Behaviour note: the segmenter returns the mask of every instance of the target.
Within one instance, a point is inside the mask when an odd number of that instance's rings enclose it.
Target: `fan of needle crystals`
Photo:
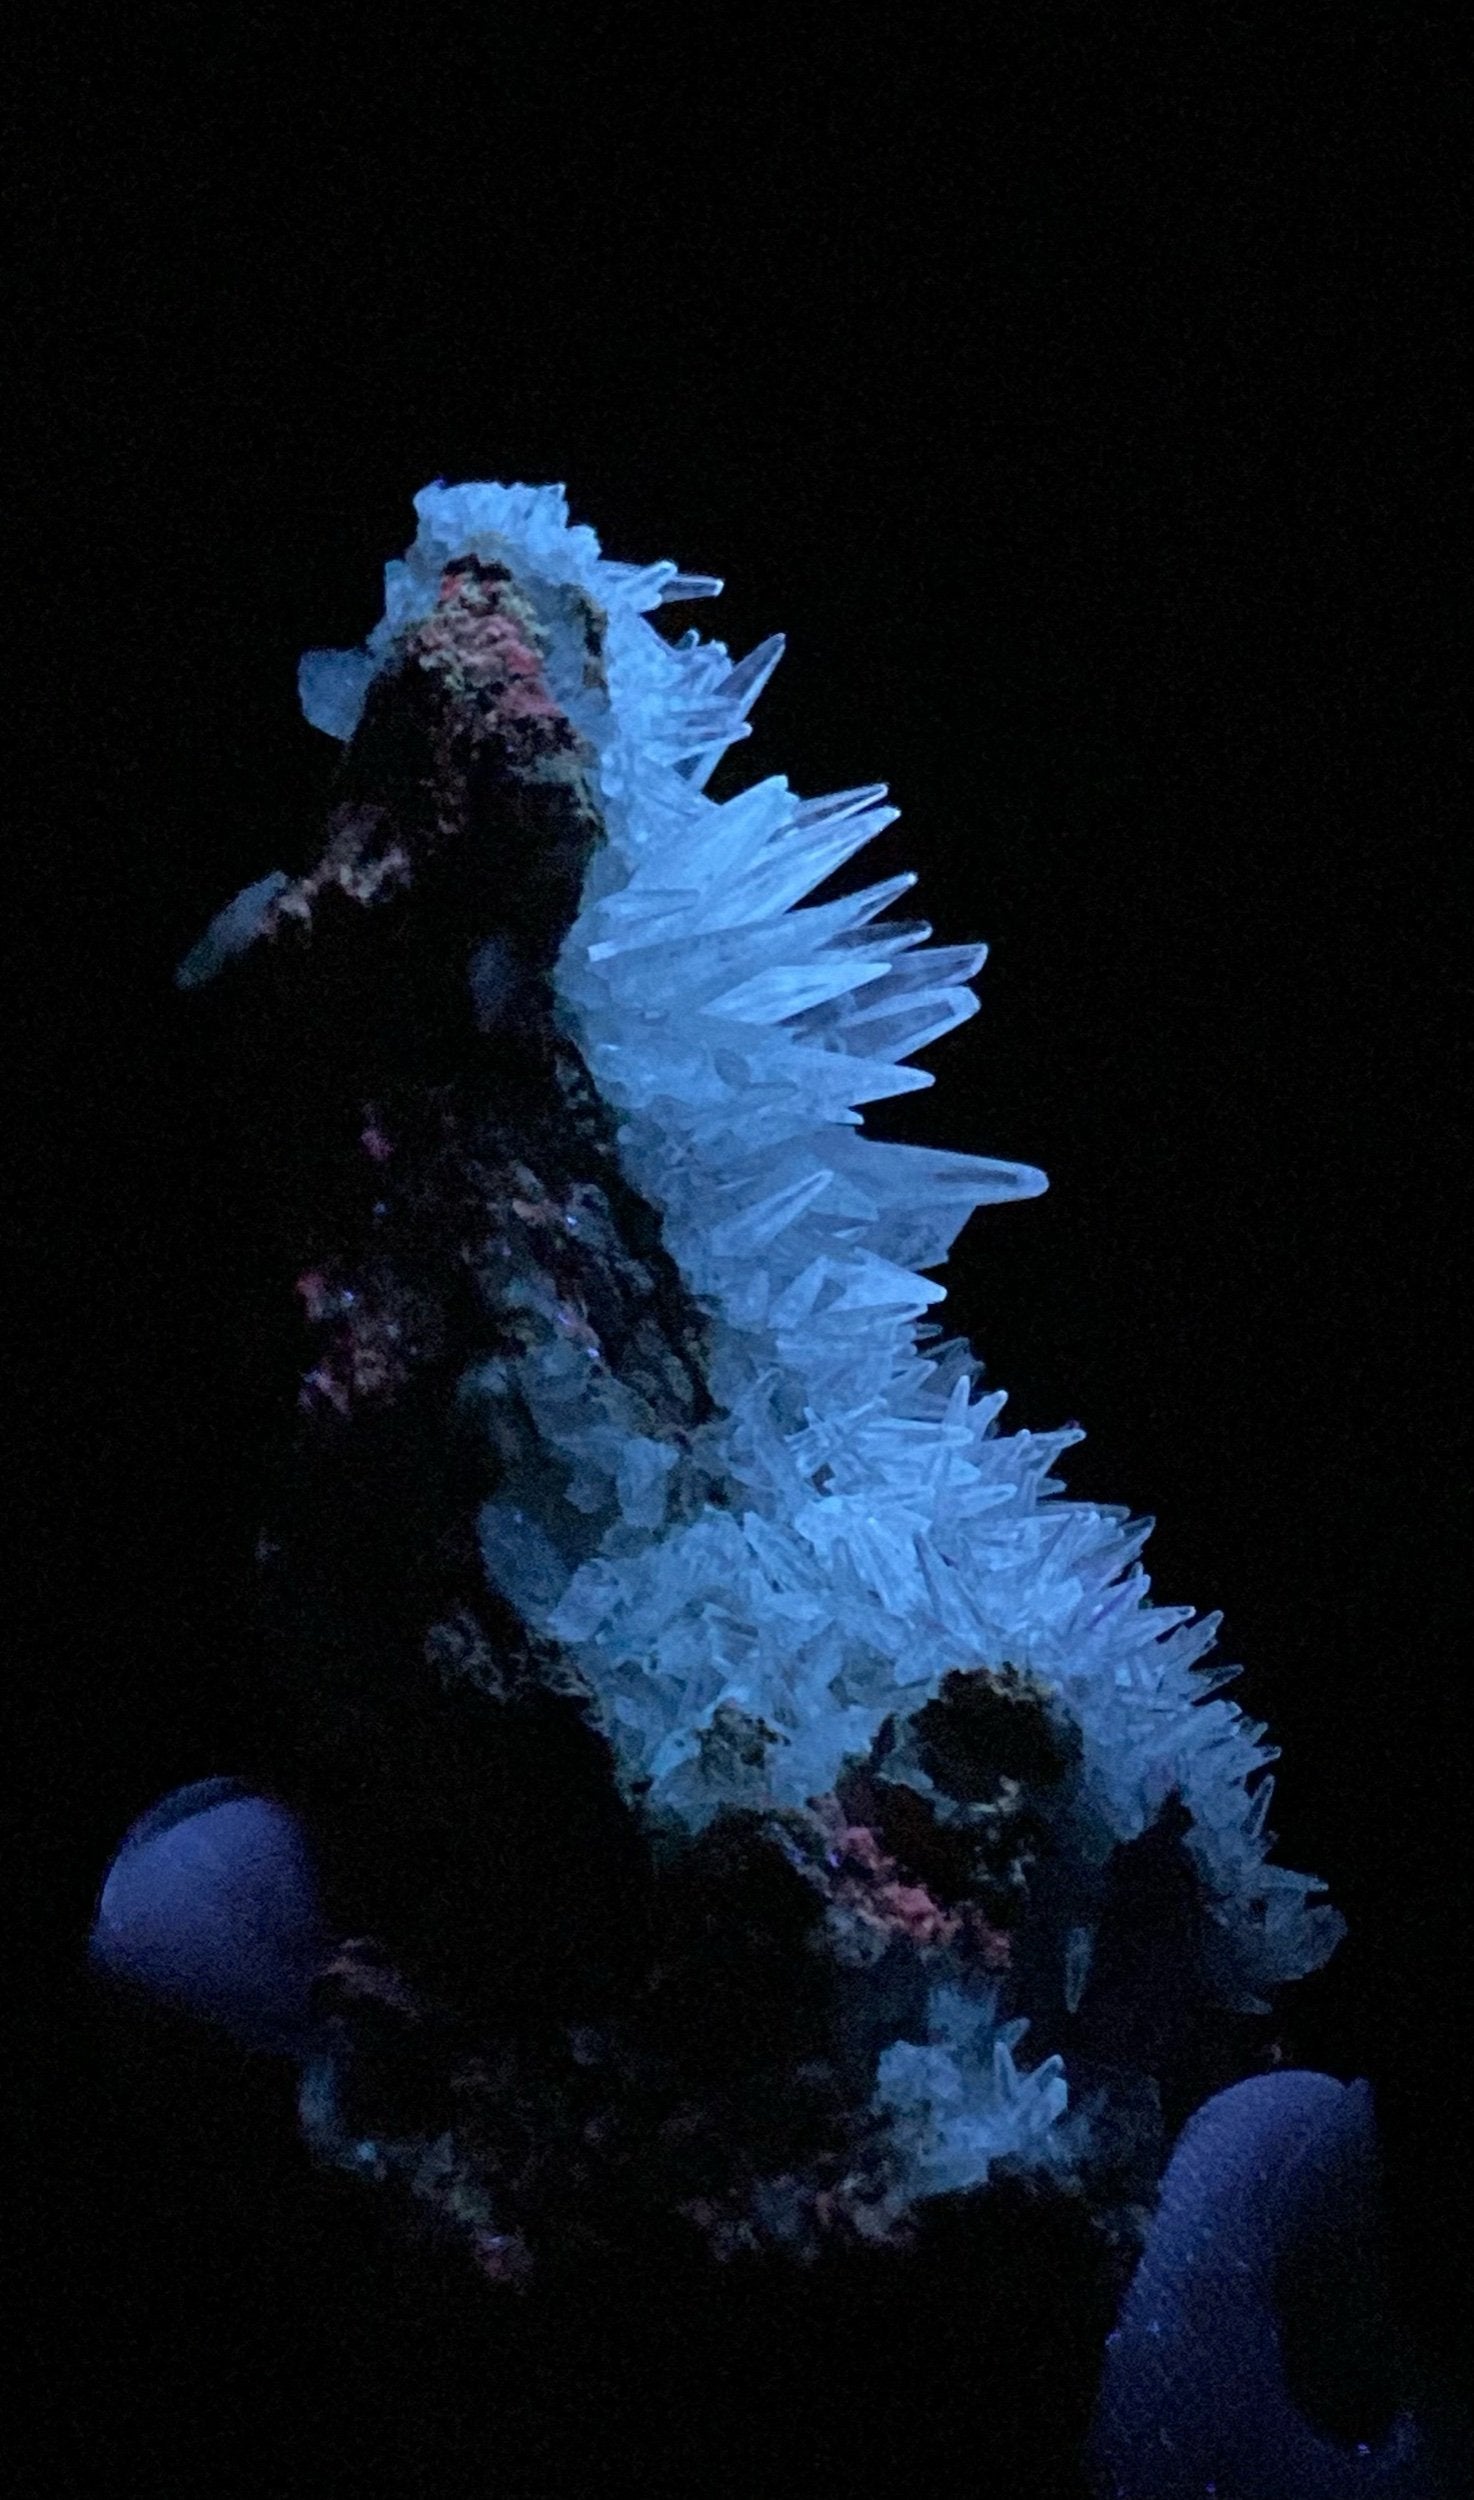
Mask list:
[[[654,612],[716,594],[716,580],[605,560],[556,487],[439,484],[415,498],[420,526],[364,647],[302,659],[305,715],[345,749],[322,848],[304,874],[267,876],[220,913],[177,977],[231,995],[249,1056],[271,1034],[290,1075],[253,1093],[281,1296],[297,1293],[306,1348],[272,1514],[260,1537],[265,1669],[310,1757],[356,1811],[371,1924],[322,1969],[301,2113],[316,2153],[393,2185],[503,2279],[659,2221],[715,2253],[905,2241],[924,2202],[1026,2174],[1119,2213],[1156,2177],[1163,2084],[1211,2022],[1266,2010],[1269,1991],[1324,1961],[1341,1929],[1313,1879],[1270,1863],[1265,1733],[1217,1693],[1235,1670],[1204,1667],[1217,1620],[1153,1604],[1139,1558],[1150,1523],[1067,1495],[1051,1471],[1076,1432],[1009,1432],[975,1355],[927,1316],[944,1296],[933,1275],[974,1210],[1042,1190],[1029,1166],[865,1138],[860,1106],[930,1082],[909,1060],[972,1013],[981,946],[929,947],[903,875],[809,903],[895,814],[879,785],[801,799],[777,776],[719,802],[705,788],[781,654],[777,637],[734,665],[722,644],[660,630]]]

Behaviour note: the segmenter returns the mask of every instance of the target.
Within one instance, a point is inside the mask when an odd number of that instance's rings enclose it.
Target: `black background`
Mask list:
[[[981,1015],[935,1055],[936,1088],[874,1112],[873,1129],[1042,1163],[1050,1194],[977,1219],[950,1267],[950,1306],[1026,1424],[1085,1423],[1071,1489],[1161,1514],[1149,1553],[1160,1598],[1223,1607],[1240,1700],[1280,1741],[1280,1854],[1326,1878],[1352,1929],[1332,1968],[1285,2003],[1287,2053],[1380,2089],[1404,2291],[1430,2348],[1454,2355],[1467,2288],[1470,2086],[1457,2041],[1469,1922],[1464,1667],[1468,1525],[1463,1310],[1455,1286],[1461,984],[1450,560],[1458,138],[1442,37],[1429,18],[1309,9],[1270,31],[1232,13],[950,13],[791,38],[727,12],[513,16],[492,6],[442,23],[154,9],[94,43],[54,20],[23,96],[18,400],[29,441],[13,490],[21,800],[12,830],[13,1216],[28,1260],[15,1436],[29,1906],[40,1914],[43,2144],[31,2165],[47,2490],[104,2488],[126,2454],[181,2490],[318,2408],[343,2428],[379,2374],[429,2367],[358,2220],[300,2177],[285,2079],[170,2033],[109,2030],[74,1974],[96,1884],[125,1823],[165,1788],[249,1758],[251,1499],[273,1393],[244,1366],[235,1314],[251,1280],[219,1217],[231,1150],[230,1072],[200,1047],[171,968],[242,883],[304,857],[334,759],[294,703],[298,651],[363,635],[429,478],[560,479],[611,555],[718,572],[730,588],[691,619],[739,652],[781,626],[790,652],[718,787],[779,770],[805,795],[883,777],[904,812],[862,871],[914,866],[939,938],[987,937]],[[431,2450],[408,2435],[388,2486],[417,2489]]]

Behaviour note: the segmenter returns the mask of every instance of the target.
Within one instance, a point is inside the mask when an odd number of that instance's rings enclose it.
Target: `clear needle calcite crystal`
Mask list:
[[[302,2119],[321,2157],[393,2185],[503,2282],[658,2228],[696,2236],[715,2253],[905,2241],[924,2202],[1024,2176],[1117,2222],[1155,2178],[1162,2097],[1223,2021],[1326,1958],[1340,1929],[1313,1880],[1269,1862],[1267,1748],[1203,1666],[1217,1620],[1153,1604],[1139,1558],[1148,1523],[1066,1496],[1052,1469],[1076,1433],[1009,1433],[971,1351],[936,1328],[937,1269],[972,1211],[1042,1189],[1028,1166],[866,1139],[859,1106],[929,1082],[909,1058],[971,1013],[981,947],[928,947],[925,923],[894,915],[909,877],[809,902],[893,815],[879,786],[803,801],[776,777],[718,803],[705,788],[781,651],[775,639],[734,667],[722,645],[659,630],[653,612],[718,591],[716,581],[608,562],[554,489],[431,486],[365,648],[302,661],[306,716],[344,745],[337,794],[317,858],[255,884],[218,916],[178,976],[217,995],[242,1039],[262,1225],[304,1334],[295,1411],[260,1549],[264,1674],[288,1761],[352,1834],[339,1880],[360,1924],[321,1968]]]

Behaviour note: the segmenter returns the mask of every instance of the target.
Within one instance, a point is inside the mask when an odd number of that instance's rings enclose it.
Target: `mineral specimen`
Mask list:
[[[937,1268],[972,1211],[1042,1189],[1030,1167],[863,1138],[859,1105],[929,1082],[908,1059],[971,1014],[981,947],[928,947],[926,923],[889,916],[909,877],[808,903],[894,814],[878,785],[801,801],[776,777],[717,802],[705,786],[780,654],[664,635],[651,612],[717,592],[717,581],[606,561],[554,489],[434,485],[416,498],[420,526],[363,650],[305,656],[303,708],[345,751],[324,842],[303,873],[266,876],[222,912],[178,974],[221,1000],[257,1070],[255,1169],[280,1296],[296,1295],[306,1338],[288,1449],[261,1542],[264,1674],[298,1771],[338,1799],[358,1853],[338,1880],[355,1932],[320,1968],[300,2108],[318,2155],[396,2188],[502,2283],[661,2225],[696,2234],[713,2253],[905,2242],[926,2202],[1026,2175],[1118,2222],[1151,2191],[1164,2095],[1181,2097],[1216,2007],[1243,2017],[1332,1950],[1340,1925],[1311,1880],[1269,1862],[1267,1748],[1203,1667],[1217,1621],[1149,1602],[1141,1521],[1065,1495],[1052,1470],[1076,1433],[1006,1432],[974,1354],[930,1323]]]

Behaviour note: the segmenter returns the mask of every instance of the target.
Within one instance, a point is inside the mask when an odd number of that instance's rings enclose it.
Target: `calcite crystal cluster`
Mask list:
[[[1310,1879],[1269,1862],[1265,1734],[1218,1694],[1213,1619],[1150,1603],[1139,1521],[1066,1495],[1051,1470],[1075,1433],[1007,1432],[972,1351],[936,1328],[934,1270],[973,1210],[1043,1188],[1029,1167],[864,1138],[859,1106],[926,1082],[909,1057],[971,1013],[981,947],[928,947],[925,923],[893,915],[909,877],[809,902],[893,815],[879,786],[806,801],[772,778],[719,802],[705,788],[780,653],[776,639],[744,660],[652,618],[721,584],[607,561],[555,489],[436,485],[418,496],[419,531],[363,649],[304,658],[303,708],[344,750],[325,841],[303,873],[267,876],[223,911],[179,971],[235,1020],[269,1260],[303,1330],[295,1410],[260,1545],[264,1676],[291,1760],[340,1807],[358,1923],[317,1976],[318,2039],[302,2080],[303,2125],[321,2157],[395,2186],[501,2281],[652,2229],[696,2236],[716,2252],[904,2241],[922,2203],[1025,2173],[1117,2214],[1150,2189],[1163,2093],[1219,2008],[1242,2017],[1332,1949],[1340,1924]]]

